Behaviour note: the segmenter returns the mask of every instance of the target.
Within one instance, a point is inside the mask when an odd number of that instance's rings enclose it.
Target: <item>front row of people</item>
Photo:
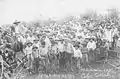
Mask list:
[[[71,41],[67,40],[62,40],[58,41],[54,44],[50,45],[52,46],[46,44],[45,40],[44,42],[43,40],[42,42],[36,39],[36,41],[35,39],[33,44],[31,41],[28,41],[26,44],[26,46],[24,50],[24,54],[27,55],[28,61],[28,66],[26,67],[34,69],[35,72],[38,73],[39,67],[40,58],[41,59],[47,59],[45,58],[49,59],[49,57],[51,54],[55,56],[58,61],[59,59],[59,65],[60,69],[64,68],[62,69],[66,68],[66,65],[69,65],[70,66],[70,70],[71,69],[73,58],[75,62],[74,62],[77,68],[78,68],[82,67],[80,66],[81,64],[81,60],[84,58],[83,53],[81,49],[83,49],[79,44],[77,45],[73,45]],[[88,63],[89,60],[95,59],[94,56],[96,52],[94,51],[96,48],[96,43],[92,38],[87,44],[86,48],[87,47],[89,54],[88,52],[85,56]],[[45,60],[44,64],[45,62],[45,66],[47,62],[48,64],[50,61]]]
[[[27,44],[26,48],[24,50],[25,55],[27,55],[27,57],[29,60],[29,66],[27,67],[31,67],[34,68],[35,71],[38,72],[37,70],[38,70],[40,60],[38,59],[47,58],[49,59],[48,56],[53,55],[53,53],[57,60],[58,58],[60,66],[61,68],[61,64],[62,65],[66,66],[65,65],[68,61],[69,65],[71,65],[72,57],[74,57],[76,59],[77,63],[80,63],[79,60],[82,59],[82,53],[79,47],[79,44],[78,46],[74,46],[69,42],[71,41],[60,41],[55,44],[54,44],[50,46],[49,45],[49,49],[48,51],[48,46],[46,46],[46,42],[44,42],[44,41],[40,43],[38,42],[40,44],[35,43],[37,44],[31,44],[33,43],[29,41]],[[66,55],[63,55],[64,54],[62,53],[67,53]],[[64,56],[62,58],[62,55]],[[64,62],[66,63],[63,63]]]

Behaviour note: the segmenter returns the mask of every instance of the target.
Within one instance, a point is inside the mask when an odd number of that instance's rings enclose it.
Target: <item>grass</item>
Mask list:
[[[104,63],[98,62],[99,63],[94,63],[87,65],[89,64],[86,64],[82,67],[84,68],[78,71],[80,72],[74,72],[68,73],[70,72],[65,73],[67,72],[63,72],[56,74],[48,75],[44,74],[32,75],[30,77],[30,75],[23,78],[21,79],[120,79],[120,71],[116,71],[116,70],[113,66],[108,63]]]
[[[75,73],[70,73],[66,74],[66,73],[57,74],[49,75],[43,74],[28,76],[23,79],[120,79],[120,73],[119,73],[112,68],[109,67],[108,69],[99,68],[101,69],[97,68],[99,69],[88,69],[90,68],[86,69],[83,69],[78,72],[80,73],[76,73],[74,72]],[[103,66],[106,67],[108,66]]]

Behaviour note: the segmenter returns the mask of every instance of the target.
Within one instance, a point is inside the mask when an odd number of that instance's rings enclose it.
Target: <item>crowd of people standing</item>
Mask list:
[[[81,29],[83,27],[79,27],[79,29],[75,30],[74,34],[72,34],[72,30],[68,31],[68,34],[66,29],[64,29],[65,27],[62,29],[62,27],[58,29],[59,28],[52,28],[51,27],[52,31],[49,31],[49,29],[45,28],[44,30],[42,27],[42,30],[38,28],[35,32],[33,32],[28,28],[23,25],[22,24],[20,21],[15,21],[12,26],[9,27],[10,30],[1,30],[0,34],[0,41],[1,55],[4,61],[8,62],[9,64],[16,61],[15,60],[22,62],[22,57],[26,56],[26,57],[28,60],[26,68],[31,69],[33,70],[29,72],[35,71],[33,72],[35,73],[39,73],[40,67],[43,67],[46,73],[48,68],[49,70],[49,66],[57,69],[57,64],[59,67],[59,71],[64,70],[68,68],[68,70],[73,71],[73,65],[78,69],[82,68],[82,66],[81,65],[85,63],[89,63],[92,61],[98,61],[99,59],[98,55],[99,56],[101,55],[105,56],[105,60],[107,59],[108,55],[108,51],[117,49],[117,53],[119,53],[120,43],[120,39],[119,32],[118,28],[110,27],[110,25],[107,26],[101,29],[100,27],[94,31],[86,30],[85,28]],[[65,30],[66,36],[63,35],[65,34],[59,31],[62,31]],[[85,24],[90,26],[89,22]],[[40,33],[39,31],[43,31],[45,33]],[[57,29],[54,32],[53,30]]]

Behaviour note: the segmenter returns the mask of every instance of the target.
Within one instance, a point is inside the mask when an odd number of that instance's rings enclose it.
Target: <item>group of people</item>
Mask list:
[[[66,69],[67,65],[71,67],[68,69],[72,70],[72,65],[75,65],[77,69],[78,68],[81,68],[81,64],[86,62],[83,61],[85,57],[87,63],[89,63],[91,61],[95,61],[97,57],[100,53],[103,53],[100,49],[102,45],[108,51],[112,48],[118,47],[119,49],[120,45],[120,41],[119,30],[118,32],[117,28],[106,28],[102,30],[104,30],[104,34],[102,34],[100,30],[95,34],[93,35],[85,34],[85,33],[81,31],[80,35],[82,36],[77,35],[72,39],[65,38],[60,35],[60,34],[52,36],[46,33],[42,34],[37,33],[33,33],[30,31],[28,31],[29,29],[23,26],[20,25],[22,24],[18,21],[16,21],[15,23],[14,21],[14,26],[10,27],[10,32],[2,31],[0,36],[1,38],[0,42],[1,46],[0,45],[1,51],[1,55],[3,58],[4,61],[5,59],[2,53],[5,53],[6,49],[10,54],[11,50],[13,54],[14,51],[14,55],[12,56],[12,54],[9,56],[5,55],[5,56],[9,57],[8,59],[12,57],[13,59],[22,57],[22,55],[26,56],[28,60],[28,63],[26,67],[34,70],[35,74],[39,72],[40,65],[41,63],[39,62],[43,61],[44,66],[46,66],[51,63],[51,65],[55,65],[57,61],[59,64],[59,70]],[[82,50],[87,50],[87,53],[86,53]],[[20,30],[21,26],[24,29]],[[47,67],[45,69],[47,72]],[[76,33],[77,34],[79,31]],[[76,64],[71,64],[74,63]]]

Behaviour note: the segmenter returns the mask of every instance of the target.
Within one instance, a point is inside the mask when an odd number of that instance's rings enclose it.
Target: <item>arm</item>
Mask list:
[[[25,49],[23,49],[25,55],[27,55],[27,50]]]
[[[96,42],[94,42],[93,49],[94,51],[96,48]]]
[[[89,50],[90,47],[90,43],[88,42],[87,47]]]

